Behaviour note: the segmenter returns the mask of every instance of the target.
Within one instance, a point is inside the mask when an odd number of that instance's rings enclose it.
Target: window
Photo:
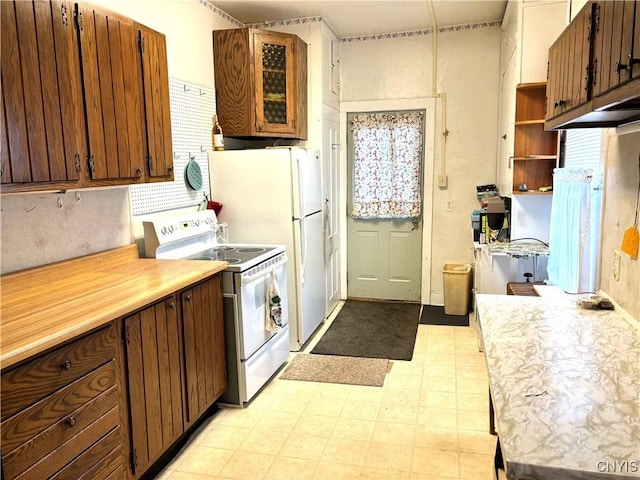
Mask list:
[[[353,133],[354,156],[353,161],[353,217],[362,219],[385,218],[418,218],[421,213],[421,190],[420,185],[424,122],[424,111],[419,111],[399,112],[359,113],[351,117],[351,126]]]
[[[602,197],[601,143],[602,133],[601,129],[572,129],[563,133],[561,167],[554,170],[554,190],[552,203],[550,227],[550,251],[547,268],[550,283],[558,286],[569,293],[592,292],[597,288],[597,267],[599,251],[600,225]]]

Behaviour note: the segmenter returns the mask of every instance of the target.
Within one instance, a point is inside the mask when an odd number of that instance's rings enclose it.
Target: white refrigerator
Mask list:
[[[321,162],[319,151],[289,147],[242,150],[214,151],[209,153],[209,165],[211,192],[211,199],[224,204],[217,220],[228,223],[230,243],[286,244],[289,261],[287,270],[290,335],[290,349],[297,352],[304,345],[325,319],[326,296],[325,292],[323,213]]]

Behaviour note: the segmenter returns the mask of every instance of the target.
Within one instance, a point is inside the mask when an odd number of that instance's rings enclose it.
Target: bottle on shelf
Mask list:
[[[212,133],[213,149],[219,151],[224,150],[224,139],[221,126],[219,124],[217,115],[213,115],[213,126]]]

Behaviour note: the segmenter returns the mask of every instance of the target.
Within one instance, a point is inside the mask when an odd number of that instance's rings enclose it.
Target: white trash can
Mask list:
[[[444,306],[445,314],[450,315],[468,315],[469,301],[471,286],[471,264],[460,264],[446,263],[443,268],[444,292]]]

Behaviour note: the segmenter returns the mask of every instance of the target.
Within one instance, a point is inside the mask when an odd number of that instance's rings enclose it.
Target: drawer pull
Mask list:
[[[70,428],[74,426],[77,422],[77,419],[73,416],[71,416],[65,421],[66,425]]]
[[[66,360],[62,365],[62,369],[67,371],[71,369],[72,365],[70,361],[68,360]]]

